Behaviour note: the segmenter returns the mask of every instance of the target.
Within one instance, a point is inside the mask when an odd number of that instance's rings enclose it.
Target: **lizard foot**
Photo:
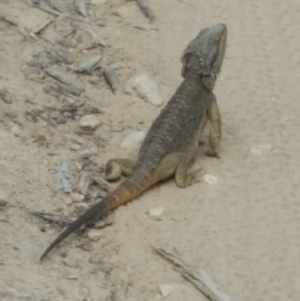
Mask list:
[[[199,168],[195,170],[188,174],[186,181],[186,187],[190,186],[194,184],[199,183],[201,182],[201,178],[203,178],[199,175],[202,170],[202,168]]]
[[[118,180],[121,176],[121,167],[117,163],[110,161],[108,161],[105,168],[105,172],[104,179],[108,181],[114,181]]]
[[[215,150],[209,149],[205,152],[205,155],[211,157],[220,158],[219,152]]]
[[[183,188],[185,188],[197,183],[201,182],[201,178],[202,178],[199,174],[202,169],[200,168],[188,174],[185,174],[185,176],[181,175],[183,174],[175,176],[175,180],[178,187]]]
[[[113,159],[110,159],[107,163],[105,169],[105,179],[108,181],[115,181],[119,179],[120,179],[121,175],[125,176],[125,177],[129,176],[132,172],[133,167],[135,163],[133,160],[125,158],[117,158]]]

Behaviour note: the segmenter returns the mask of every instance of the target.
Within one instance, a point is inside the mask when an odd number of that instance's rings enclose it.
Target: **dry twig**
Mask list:
[[[94,26],[94,30],[91,26],[87,26],[89,27],[85,27],[84,30],[89,33],[89,34],[92,38],[92,46],[86,49],[90,50],[99,46],[105,47],[107,44],[101,39],[97,33],[96,34],[97,28],[96,30]],[[88,24],[91,25],[91,23]]]
[[[1,15],[0,17],[0,21],[4,22],[12,26],[18,26],[16,23],[6,18],[5,16]]]
[[[136,0],[137,4],[140,9],[144,14],[146,17],[150,19],[150,21],[153,21],[155,17],[153,12],[150,8],[148,4],[147,0]]]
[[[88,16],[85,5],[83,0],[74,0],[76,9],[83,17],[87,18]]]
[[[70,81],[65,73],[57,68],[53,67],[49,67],[42,69],[46,72],[45,73],[59,82],[59,92],[63,93],[63,91],[68,92],[66,93],[72,94],[77,96],[81,94],[82,90],[78,88]]]
[[[95,70],[101,67],[100,64],[101,58],[102,60],[101,56],[97,56],[90,59],[79,66],[75,71],[79,73],[90,73]]]
[[[32,7],[34,7],[38,9],[53,15],[59,17],[63,17],[76,21],[82,21],[86,20],[80,17],[74,16],[73,16],[65,12],[62,12],[56,9],[49,8],[47,7],[43,7],[37,4],[33,3]]]
[[[54,4],[49,0],[44,0],[44,2],[46,2],[50,8],[59,12],[64,12],[60,9]]]
[[[165,259],[177,266],[176,269],[184,278],[190,282],[210,300],[213,301],[238,301],[231,296],[212,279],[209,274],[208,274],[202,269],[192,265],[182,258],[179,253],[175,248],[171,251],[161,248],[152,246],[157,253]]]
[[[115,72],[112,68],[108,66],[104,66],[103,69],[103,73],[105,78],[113,93],[114,93],[117,91],[122,91],[122,88],[119,81],[117,76]]]
[[[63,217],[62,216],[58,214],[54,214],[41,212],[29,212],[30,214],[43,220],[47,222],[52,223],[59,224],[61,227],[61,222],[63,219]]]
[[[40,26],[38,28],[32,32],[34,35],[38,34],[42,31],[50,24],[54,21],[54,19],[50,19],[48,20]]]

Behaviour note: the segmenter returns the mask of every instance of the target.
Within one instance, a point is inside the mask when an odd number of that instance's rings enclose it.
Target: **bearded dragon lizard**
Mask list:
[[[220,71],[225,53],[227,37],[227,28],[225,24],[219,23],[203,29],[187,46],[181,58],[182,66],[181,73],[183,80],[177,90],[151,126],[142,144],[136,161],[124,158],[118,158],[109,160],[106,165],[106,179],[111,180],[117,179],[123,174],[126,178],[115,190],[89,209],[63,231],[50,245],[41,256],[40,261],[58,244],[81,226],[98,217],[102,217],[107,213],[119,206],[136,198],[153,185],[174,176],[176,184],[179,188],[184,188],[200,181],[195,173],[188,173],[189,164],[195,156],[200,137],[208,121],[210,129],[210,148],[206,154],[210,156],[219,157],[221,134],[221,118],[215,96],[212,91],[215,84],[216,78]]]

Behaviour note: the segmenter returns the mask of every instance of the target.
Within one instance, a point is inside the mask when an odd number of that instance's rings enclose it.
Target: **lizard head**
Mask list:
[[[183,64],[181,73],[184,78],[188,69],[189,62],[192,56],[197,56],[199,60],[199,73],[205,76],[210,76],[215,82],[215,80],[221,69],[222,64],[225,53],[226,48],[227,34],[227,26],[223,23],[218,23],[209,27],[203,28],[198,34],[195,39],[190,42],[186,48],[182,56],[181,61]]]

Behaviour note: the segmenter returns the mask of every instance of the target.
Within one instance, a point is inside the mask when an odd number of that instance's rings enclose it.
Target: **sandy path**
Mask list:
[[[114,24],[103,29],[103,34],[111,46],[112,57],[129,63],[122,74],[124,82],[129,74],[146,71],[159,83],[162,96],[167,100],[175,90],[180,81],[180,55],[186,44],[204,26],[221,21],[228,25],[228,48],[221,75],[217,83],[216,92],[223,120],[222,158],[218,160],[199,157],[193,168],[203,167],[206,172],[219,178],[216,185],[199,184],[180,191],[172,181],[149,191],[139,200],[116,210],[114,225],[103,230],[103,239],[91,244],[91,252],[86,252],[74,247],[77,242],[87,240],[74,235],[41,266],[37,260],[42,251],[57,233],[49,230],[46,234],[39,231],[38,222],[19,208],[53,210],[58,207],[67,210],[62,198],[54,194],[51,187],[53,180],[45,160],[55,160],[47,157],[46,152],[16,136],[3,118],[0,127],[1,142],[0,175],[1,197],[18,206],[3,213],[10,223],[1,223],[1,241],[4,247],[1,252],[0,283],[0,296],[10,301],[14,297],[31,297],[35,300],[89,300],[153,300],[158,286],[165,283],[174,285],[176,290],[168,297],[168,301],[190,300],[206,300],[196,290],[177,275],[169,265],[153,254],[149,246],[153,243],[176,246],[214,276],[225,287],[240,300],[254,301],[299,300],[300,258],[300,211],[299,202],[300,162],[299,157],[300,141],[298,137],[300,104],[299,100],[300,54],[300,2],[296,0],[234,1],[211,1],[187,0],[189,4],[175,0],[148,0],[157,16],[158,31],[136,31],[111,15],[113,11],[127,2],[119,0],[104,5],[110,14],[107,18]],[[0,88],[8,86],[28,95],[43,95],[41,91],[35,92],[20,73],[23,58],[33,54],[39,46],[15,36],[15,32],[2,25],[0,55],[1,70],[5,70],[0,76]],[[152,107],[137,98],[126,116],[121,118],[120,111],[128,107],[132,100],[129,96],[111,96],[105,85],[96,93],[110,105],[103,116],[104,123],[110,119],[114,125],[122,119],[124,124],[145,131],[160,109]],[[0,10],[32,25],[45,18],[44,13],[35,11],[36,16],[23,4],[7,1],[0,2]],[[100,151],[98,161],[103,163],[106,158],[121,154],[120,144],[128,131],[113,134],[106,147]],[[61,152],[59,158],[68,158],[69,149],[61,142],[72,133],[66,125],[62,134],[51,133],[51,144]],[[162,222],[154,222],[146,216],[147,209],[162,205],[165,210]],[[134,18],[141,23],[147,23],[133,3],[129,1],[129,18]],[[78,262],[79,267],[70,267],[62,263],[63,259],[59,254],[67,250],[69,260]],[[90,254],[103,256],[103,262],[97,265],[89,262]],[[24,130],[29,137],[38,125],[29,125]],[[24,112],[22,105],[13,104],[10,108]],[[262,154],[253,154],[253,148],[262,148]],[[8,110],[8,104],[0,103],[2,112]],[[76,280],[68,279],[69,275],[76,275]],[[137,126],[139,120],[145,121],[143,125]]]

